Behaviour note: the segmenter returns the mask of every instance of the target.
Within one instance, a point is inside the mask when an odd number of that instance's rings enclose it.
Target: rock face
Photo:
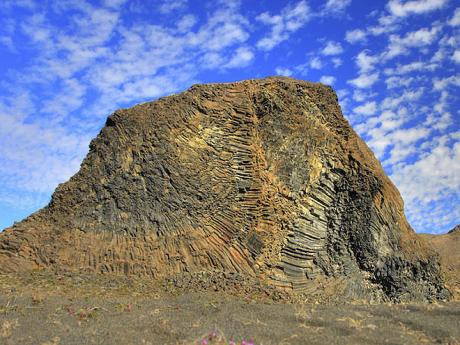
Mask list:
[[[290,291],[312,291],[324,289],[325,284],[334,281],[345,297],[358,298],[369,295],[399,300],[444,298],[447,294],[440,279],[438,262],[423,240],[417,238],[405,219],[401,197],[368,147],[354,132],[341,113],[336,94],[328,86],[282,77],[225,84],[196,85],[183,93],[115,112],[108,119],[98,137],[91,142],[89,152],[77,174],[57,188],[48,206],[0,234],[0,268],[4,271],[46,268],[148,276],[160,279],[188,272],[215,271],[235,272]]]

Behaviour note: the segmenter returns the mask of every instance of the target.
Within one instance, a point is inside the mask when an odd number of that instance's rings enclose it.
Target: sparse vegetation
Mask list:
[[[0,345],[91,344],[194,345],[236,345],[305,344],[306,338],[310,344],[332,343],[340,339],[341,344],[379,343],[384,341],[409,344],[432,343],[458,344],[460,333],[457,323],[460,313],[460,302],[424,304],[337,304],[333,302],[316,303],[283,299],[276,301],[264,293],[249,299],[242,295],[204,290],[192,292],[174,285],[156,284],[149,280],[119,276],[58,275],[45,272],[0,275]]]

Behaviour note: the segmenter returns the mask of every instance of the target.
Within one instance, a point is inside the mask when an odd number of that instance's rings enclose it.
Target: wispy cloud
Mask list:
[[[263,76],[273,73],[324,82],[337,89],[342,109],[354,127],[374,151],[403,194],[410,221],[419,230],[441,229],[458,220],[460,200],[458,182],[457,146],[459,142],[459,39],[460,11],[452,1],[432,0],[374,2],[367,4],[373,11],[364,17],[357,3],[347,0],[272,2],[221,1],[199,4],[183,0],[148,2],[115,0],[43,2],[28,0],[0,1],[0,51],[2,55],[0,111],[0,206],[14,204],[14,208],[43,206],[56,185],[64,181],[77,170],[91,137],[97,134],[106,116],[116,109],[179,91],[195,82],[226,81]],[[427,219],[425,213],[437,215]],[[443,213],[441,205],[445,205],[447,214]]]
[[[159,0],[158,8],[160,12],[161,13],[165,14],[169,14],[179,10],[184,9],[187,5],[187,0],[161,0],[160,2]]]
[[[423,28],[416,31],[406,33],[403,37],[396,35],[391,35],[389,39],[389,44],[383,56],[386,59],[390,59],[395,57],[399,55],[404,55],[408,54],[410,48],[418,48],[422,47],[427,46],[433,43],[437,37],[440,30],[440,27],[432,27],[431,29]]]
[[[339,42],[329,41],[328,41],[323,49],[322,49],[321,53],[324,55],[328,56],[335,55],[339,55],[343,53],[343,49],[341,44]]]
[[[312,69],[318,69],[318,70],[322,68],[323,66],[323,64],[320,58],[319,57],[315,57],[310,60],[309,64]]]
[[[275,70],[276,75],[287,76],[291,76],[293,75],[293,71],[287,68],[280,67],[276,67]]]
[[[249,35],[247,31],[248,21],[238,13],[238,7],[225,5],[215,7],[206,20],[198,25],[194,16],[184,15],[178,22],[176,31],[170,27],[148,24],[127,24],[122,21],[120,11],[124,1],[108,1],[105,7],[96,7],[84,1],[70,3],[64,8],[59,4],[54,8],[47,8],[25,18],[21,30],[37,53],[31,66],[13,82],[4,81],[13,94],[7,98],[0,99],[0,116],[2,123],[0,134],[2,144],[0,150],[0,184],[4,190],[14,190],[18,193],[50,193],[58,183],[63,182],[76,172],[87,149],[88,142],[95,133],[104,117],[118,107],[173,92],[192,82],[197,73],[210,67],[199,62],[215,53],[217,63],[212,67],[216,69],[239,68],[249,65],[254,57],[252,49],[245,45]],[[59,28],[48,18],[55,14],[66,15],[69,21],[68,29]],[[173,11],[179,4],[182,8],[187,3],[165,3],[160,4],[162,12]],[[47,97],[36,97],[18,87],[22,83],[33,90],[40,90]],[[17,94],[28,95],[22,102],[13,102]],[[4,196],[3,200],[15,200]],[[72,115],[78,111],[78,118]]]
[[[250,48],[246,47],[239,47],[235,52],[228,63],[223,66],[223,67],[228,68],[238,68],[247,66],[254,58],[254,54],[252,50]]]
[[[449,25],[452,26],[459,26],[460,24],[460,7],[458,8],[456,8],[456,9],[453,16],[452,17],[448,22]]]
[[[443,8],[448,2],[448,0],[413,0],[409,1],[401,2],[401,0],[390,0],[388,4],[389,11],[394,15],[398,17],[405,17],[412,14],[422,14],[434,11]]]
[[[282,42],[288,40],[291,34],[297,31],[311,19],[311,14],[310,9],[306,1],[301,1],[293,5],[289,5],[280,12],[282,13],[275,15],[271,15],[267,12],[262,13],[256,17],[256,20],[271,27],[271,31],[269,35],[260,39],[257,43],[257,48],[265,51],[269,51],[271,50]]]
[[[379,61],[379,57],[370,55],[368,51],[364,50],[359,53],[356,57],[355,61],[360,73],[364,73],[369,72],[375,69],[377,64]]]
[[[356,78],[348,81],[349,83],[350,84],[358,88],[368,88],[370,87],[378,81],[379,77],[379,72],[374,72],[376,73],[368,74],[362,74],[360,75]]]
[[[366,31],[359,29],[353,29],[355,30],[350,30],[346,32],[345,39],[348,42],[352,44],[354,44],[358,42],[362,42],[366,41],[366,37],[367,35]]]
[[[457,158],[460,139],[458,115],[458,89],[460,83],[456,67],[457,61],[458,40],[455,30],[458,8],[443,21],[438,19],[428,20],[428,15],[417,25],[409,25],[414,18],[446,8],[448,1],[390,1],[384,11],[375,13],[375,23],[346,31],[344,39],[351,44],[360,44],[355,54],[355,63],[358,74],[356,78],[346,81],[354,90],[344,97],[348,105],[353,105],[348,116],[354,126],[382,161],[383,165],[402,193],[410,221],[419,230],[436,232],[458,221],[459,208],[451,205],[460,201],[460,190],[457,177],[460,173],[459,165],[452,161]],[[379,36],[380,48],[371,42]],[[438,206],[445,202],[445,212]],[[427,212],[436,216],[426,218]]]
[[[353,112],[360,115],[373,115],[376,113],[377,109],[377,105],[375,101],[371,101],[373,102],[368,102],[362,105],[358,106],[353,109]]]
[[[320,78],[320,82],[327,85],[333,85],[335,83],[336,79],[334,76],[330,76],[326,75],[327,76],[323,76]]]
[[[325,5],[324,8],[325,12],[330,13],[343,13],[350,6],[351,2],[351,0],[328,0]]]

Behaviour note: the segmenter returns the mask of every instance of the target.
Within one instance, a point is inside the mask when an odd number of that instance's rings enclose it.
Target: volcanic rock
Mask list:
[[[436,256],[410,227],[404,215],[402,198],[371,151],[353,130],[343,116],[335,92],[328,86],[282,77],[275,77],[227,84],[195,85],[185,92],[117,111],[108,118],[105,126],[93,141],[78,173],[67,182],[58,186],[49,205],[0,234],[0,270],[4,272],[43,269],[145,276],[166,280],[176,275],[206,272],[232,272],[287,291],[314,293],[334,286],[334,292],[352,299],[369,297],[387,300],[427,300],[446,297]]]

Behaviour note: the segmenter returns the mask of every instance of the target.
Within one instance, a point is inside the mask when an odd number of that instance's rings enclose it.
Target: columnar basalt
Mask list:
[[[444,298],[447,294],[439,277],[439,266],[433,253],[415,235],[405,219],[402,199],[370,150],[354,132],[342,115],[336,95],[330,87],[284,77],[275,77],[227,84],[196,85],[185,92],[116,112],[110,116],[98,137],[91,142],[89,152],[77,174],[57,188],[48,206],[0,234],[0,270],[7,271],[46,268],[148,276],[158,280],[179,274],[214,270],[233,272],[291,291],[315,291],[323,289],[324,281],[340,281],[345,293],[357,298],[370,293],[397,300]]]

